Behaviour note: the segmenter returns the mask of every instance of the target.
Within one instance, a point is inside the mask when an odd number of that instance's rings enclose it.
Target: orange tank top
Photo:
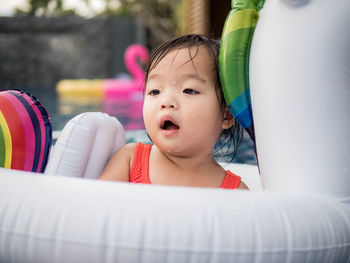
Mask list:
[[[149,158],[152,146],[148,144],[143,144],[139,142],[136,146],[133,160],[129,175],[129,182],[136,183],[151,184],[149,177]],[[228,170],[227,169],[225,177],[222,184],[219,188],[230,189],[235,189],[239,187],[241,181],[241,177],[237,176]]]

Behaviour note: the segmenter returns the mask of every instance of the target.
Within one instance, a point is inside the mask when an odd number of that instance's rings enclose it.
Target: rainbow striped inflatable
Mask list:
[[[0,92],[0,167],[35,172],[43,172],[46,165],[52,140],[52,130],[51,121],[48,112],[36,98],[29,94],[18,90],[6,90]]]
[[[232,0],[231,9],[227,17],[222,35],[222,40],[219,57],[220,75],[225,99],[230,108],[230,110],[236,120],[248,133],[253,141],[255,140],[249,85],[249,59],[251,42],[255,27],[257,23],[260,11],[264,4],[265,0],[254,0],[250,1]]]

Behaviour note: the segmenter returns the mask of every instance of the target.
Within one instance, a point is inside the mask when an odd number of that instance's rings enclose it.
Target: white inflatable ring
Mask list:
[[[262,192],[256,166],[231,164],[227,167],[240,174],[252,192],[227,190],[133,184],[90,180],[97,177],[112,152],[125,142],[124,133],[116,119],[101,113],[86,113],[76,117],[67,124],[56,144],[48,165],[45,176],[0,168],[0,262],[177,262],[266,262],[299,262],[307,259],[311,262],[349,262],[350,226],[349,222],[350,212],[349,205],[331,197],[308,193]]]

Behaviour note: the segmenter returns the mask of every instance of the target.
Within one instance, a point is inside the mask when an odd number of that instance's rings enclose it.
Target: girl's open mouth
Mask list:
[[[171,116],[163,116],[161,119],[160,124],[160,128],[162,131],[163,135],[167,136],[171,136],[178,133],[180,127]]]
[[[166,121],[165,120],[161,126],[161,129],[166,130],[178,130],[179,128],[179,126],[172,122],[173,121],[167,120]]]

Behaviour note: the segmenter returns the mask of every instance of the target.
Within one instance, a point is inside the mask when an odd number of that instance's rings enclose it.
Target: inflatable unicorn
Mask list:
[[[348,116],[350,109],[350,61],[349,57],[350,35],[349,0],[339,0],[335,3],[327,0],[282,0],[248,1],[238,0],[232,2],[232,10],[226,23],[223,38],[223,53],[230,33],[248,32],[242,50],[248,50],[239,62],[234,55],[232,64],[249,69],[248,80],[241,81],[244,85],[239,87],[246,95],[242,95],[237,91],[224,95],[234,115],[240,116],[256,143],[261,178],[257,166],[225,164],[225,169],[233,168],[252,191],[231,191],[198,188],[133,184],[94,180],[102,170],[110,155],[125,143],[124,130],[116,119],[102,113],[87,113],[77,116],[67,124],[53,149],[43,177],[35,173],[0,168],[0,262],[239,262],[350,262],[350,140],[346,137],[350,124]],[[223,78],[234,68],[226,67],[227,63],[221,60],[221,73]]]

